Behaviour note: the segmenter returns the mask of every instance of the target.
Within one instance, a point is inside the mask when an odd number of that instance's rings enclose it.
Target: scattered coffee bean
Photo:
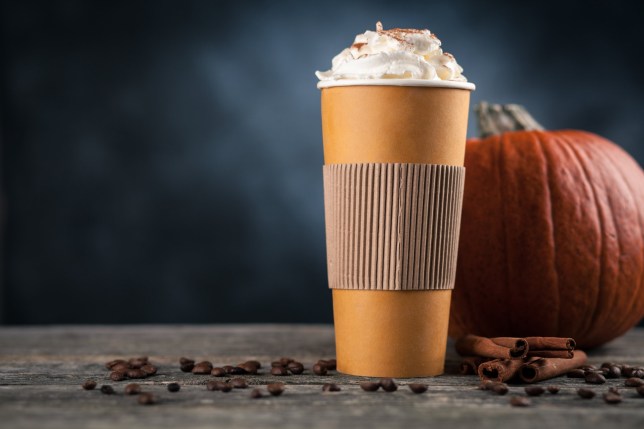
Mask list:
[[[560,390],[561,389],[557,386],[551,385],[547,387],[548,392],[552,394],[557,394]]]
[[[636,371],[637,368],[629,366],[625,366],[627,367],[622,367],[622,374],[623,376],[628,378],[633,377],[633,372]]]
[[[644,380],[643,380],[639,378],[632,377],[625,380],[625,386],[630,387],[636,387],[644,385]]]
[[[337,384],[333,383],[325,383],[322,388],[322,391],[325,392],[336,392],[341,391],[341,389]]]
[[[317,361],[316,364],[318,364],[327,368],[328,370],[328,361],[326,360],[321,359]]]
[[[202,375],[206,375],[211,374],[212,368],[212,366],[206,364],[200,363],[193,366],[192,373],[195,374]]]
[[[260,389],[256,388],[252,390],[250,396],[251,398],[256,399],[263,397],[263,395]]]
[[[177,392],[179,391],[181,387],[179,384],[180,383],[172,382],[174,383],[169,383],[167,386],[167,390],[170,392]]]
[[[237,388],[241,389],[249,387],[245,379],[239,378],[235,378],[230,381],[230,382],[233,388]]]
[[[119,363],[115,365],[110,369],[114,372],[122,372],[126,373],[131,367],[126,363]]]
[[[220,382],[219,390],[226,393],[231,391],[233,389],[233,385],[231,383],[227,382],[222,383]]]
[[[599,369],[596,366],[592,365],[584,365],[579,368],[585,371],[593,371]]]
[[[281,362],[282,366],[287,366],[289,363],[294,362],[294,359],[293,359],[289,357],[281,357],[279,361]]]
[[[216,377],[223,377],[227,374],[226,373],[225,369],[218,367],[214,367],[211,371],[211,375],[215,376]]]
[[[123,364],[127,365],[127,363],[125,360],[121,359],[116,359],[106,363],[105,366],[108,369],[112,369],[112,367],[118,364]]]
[[[195,360],[185,357],[181,357],[179,361],[181,366],[190,364],[194,364],[195,362]]]
[[[585,382],[591,384],[602,384],[606,383],[606,379],[602,374],[596,373],[588,373],[585,378]]]
[[[109,376],[112,381],[121,381],[126,379],[127,378],[127,374],[125,372],[115,371],[114,371]]]
[[[620,394],[613,392],[607,392],[609,393],[604,393],[603,396],[604,401],[608,404],[617,404],[621,402],[622,402],[622,397]]]
[[[295,375],[298,375],[303,373],[304,369],[304,367],[302,363],[298,362],[290,362],[287,367],[290,372]]]
[[[631,376],[634,377],[644,378],[644,369],[640,368],[638,368],[632,372]]]
[[[584,378],[586,377],[585,372],[583,369],[575,369],[571,371],[570,371],[566,374],[568,378]]]
[[[328,370],[336,370],[337,366],[337,362],[336,359],[329,359],[331,360],[327,360],[327,365],[326,365]]]
[[[261,369],[262,367],[261,363],[259,361],[255,360],[248,360],[250,361],[246,361],[245,364],[255,366],[257,370],[258,369]]]
[[[396,384],[393,379],[389,378],[384,378],[379,381],[382,388],[384,390],[387,392],[393,392],[397,390],[398,388]]]
[[[232,369],[236,368],[231,365],[226,365],[222,367],[226,372],[228,374],[229,374],[234,370]]]
[[[272,367],[270,373],[275,376],[284,376],[288,375],[288,372],[286,368],[279,366],[281,367]]]
[[[100,391],[104,394],[114,394],[115,392],[112,386],[108,385],[102,385],[100,389]]]
[[[509,390],[508,386],[504,383],[500,382],[493,382],[488,388],[488,390],[490,390],[498,395],[503,395],[507,394]]]
[[[257,374],[258,366],[251,362],[246,362],[238,365],[238,367],[243,369],[247,374]]]
[[[144,393],[139,394],[138,401],[139,404],[144,405],[151,405],[156,403],[156,398],[152,393],[146,392],[142,392]]]
[[[141,393],[142,390],[140,385],[135,383],[131,383],[131,384],[126,385],[124,389],[124,393],[127,395],[133,395]]]
[[[271,367],[284,367],[283,363],[280,361],[275,361],[271,362]]]
[[[146,378],[147,374],[141,369],[131,369],[127,371],[127,377],[133,379],[139,379]]]
[[[606,378],[615,379],[613,378],[618,378],[621,376],[621,372],[620,368],[614,365],[615,366],[608,367],[608,371],[604,374]]]
[[[283,383],[272,383],[267,385],[267,389],[271,395],[276,396],[278,396],[282,394],[285,389]]]
[[[491,386],[494,385],[495,382],[494,382],[490,380],[484,380],[479,384],[478,389],[483,390],[490,390]]]
[[[366,381],[360,383],[360,387],[365,391],[370,392],[374,392],[378,390],[381,386],[379,382],[372,382]]]
[[[410,389],[413,393],[420,394],[426,392],[428,389],[428,385],[421,383],[412,383],[408,385]]]
[[[234,375],[242,375],[247,374],[247,372],[244,368],[237,366],[235,367],[234,367],[230,370],[229,374]]]
[[[605,362],[600,365],[600,368],[608,368],[617,364],[613,362]]]
[[[581,398],[586,399],[590,399],[594,398],[596,394],[593,390],[585,388],[578,388],[577,393]]]
[[[139,369],[141,368],[148,363],[147,357],[144,358],[146,359],[140,358],[133,358],[128,361],[129,367],[135,369]]]
[[[184,372],[192,372],[195,366],[194,363],[185,363],[180,366],[181,371]]]
[[[220,390],[221,386],[223,383],[224,382],[213,380],[206,382],[206,389],[209,391],[216,391]]]
[[[621,394],[621,393],[618,388],[619,387],[613,386],[612,386],[608,388],[608,392],[609,392],[617,394]]]
[[[644,396],[644,385],[641,385],[636,388],[637,393],[641,396]]]
[[[318,363],[316,363],[312,368],[314,374],[322,376],[327,374],[327,367]]]
[[[87,380],[82,384],[82,388],[85,390],[94,390],[97,384],[96,381],[92,380]]]
[[[515,396],[510,399],[510,403],[512,406],[519,407],[526,407],[531,405],[531,401],[526,397],[520,396],[522,397],[516,396]]]
[[[149,376],[155,375],[157,373],[157,369],[154,365],[148,364],[145,365],[141,367],[142,372],[143,371]]]
[[[545,393],[545,389],[543,387],[539,386],[528,386],[524,388],[525,392],[530,396],[539,396]]]

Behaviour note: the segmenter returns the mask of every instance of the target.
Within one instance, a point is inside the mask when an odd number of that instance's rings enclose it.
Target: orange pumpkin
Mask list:
[[[644,173],[636,161],[614,143],[589,132],[569,130],[545,132],[519,105],[492,106],[482,103],[479,109],[480,124],[489,137],[468,140],[465,163],[467,168],[456,284],[453,294],[449,335],[456,336],[471,333],[486,336],[558,336],[575,338],[579,347],[595,347],[621,335],[636,324],[644,315]]]

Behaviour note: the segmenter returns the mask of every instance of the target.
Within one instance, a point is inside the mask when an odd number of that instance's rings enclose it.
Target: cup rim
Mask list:
[[[338,80],[318,81],[317,88],[319,89],[342,86],[413,86],[428,87],[451,88],[473,91],[477,88],[474,83],[468,82],[437,80],[413,79],[342,79]]]

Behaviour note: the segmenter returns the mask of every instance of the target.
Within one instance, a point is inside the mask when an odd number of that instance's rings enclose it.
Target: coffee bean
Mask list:
[[[298,362],[292,362],[288,364],[288,370],[293,374],[298,375],[303,373],[304,369],[304,367],[302,363]]]
[[[633,377],[633,372],[636,371],[637,368],[629,366],[625,367],[622,367],[622,374],[623,376],[628,378]]]
[[[235,367],[234,367],[230,370],[229,374],[234,375],[243,375],[247,373],[247,372],[244,368],[237,366]]]
[[[316,363],[312,368],[312,370],[314,374],[322,376],[327,374],[327,367],[318,363]]]
[[[341,391],[341,389],[337,384],[333,383],[325,383],[322,388],[322,391],[325,392],[336,392]]]
[[[243,369],[247,374],[257,374],[258,367],[254,364],[249,362],[245,362],[238,365],[238,367]]]
[[[143,371],[149,376],[155,375],[157,372],[157,368],[154,366],[150,364],[147,364],[141,367],[142,372]]]
[[[255,360],[248,360],[250,361],[246,361],[245,364],[250,365],[252,365],[256,367],[256,369],[261,369],[262,367],[261,363],[259,361]]]
[[[284,376],[288,375],[288,370],[287,372],[286,368],[279,366],[281,367],[272,367],[271,370],[271,375],[278,376]]]
[[[379,382],[372,382],[366,381],[360,383],[360,387],[365,391],[370,392],[374,392],[378,390],[381,386]]]
[[[496,383],[490,380],[484,380],[479,384],[478,389],[483,390],[490,390],[490,388]]]
[[[206,385],[207,390],[212,391],[216,391],[221,390],[221,387],[224,383],[220,381],[212,380],[210,381],[208,381]]]
[[[82,388],[85,390],[91,390],[95,389],[96,385],[97,385],[96,381],[92,380],[87,380],[82,384]]]
[[[607,368],[617,365],[613,362],[605,362],[600,365],[600,368]]]
[[[139,395],[138,399],[138,403],[141,405],[152,405],[156,403],[156,398],[152,393],[146,392],[144,392]]]
[[[127,377],[133,379],[139,379],[146,378],[147,374],[141,369],[129,369],[127,373]]]
[[[487,389],[499,395],[503,395],[507,394],[509,390],[508,386],[504,383],[500,382],[493,382]]]
[[[316,362],[316,363],[327,368],[328,370],[328,361],[326,360],[321,359]]]
[[[397,390],[398,388],[396,384],[393,379],[389,378],[384,378],[379,381],[382,388],[384,390],[387,392],[393,392]]]
[[[252,390],[250,396],[251,398],[256,399],[263,397],[263,395],[260,389],[255,388],[255,389]]]
[[[592,365],[584,365],[579,368],[585,371],[593,371],[599,369],[596,366]]]
[[[181,387],[179,384],[180,383],[172,382],[174,383],[169,383],[167,386],[167,390],[170,392],[177,392],[179,391]]]
[[[129,369],[129,366],[125,360],[121,359],[116,359],[106,363],[105,366],[107,369],[111,369],[115,366],[119,364],[122,364],[128,366]]]
[[[235,378],[230,381],[230,382],[233,388],[241,388],[239,389],[247,388],[248,386],[247,381],[241,378]]]
[[[632,377],[625,380],[625,386],[630,387],[636,387],[644,385],[644,380],[643,380],[639,378]]]
[[[618,378],[621,376],[621,372],[620,368],[614,365],[609,367],[608,366],[608,371],[604,374],[606,378],[615,379],[613,378]]]
[[[215,376],[216,377],[222,377],[226,376],[226,371],[222,368],[218,367],[214,367],[211,371],[211,375]]]
[[[285,388],[283,383],[272,383],[267,385],[267,389],[271,395],[276,396],[278,396],[282,394]]]
[[[148,364],[147,360],[135,359],[133,358],[128,361],[129,367],[135,369],[139,369],[145,365]]]
[[[542,395],[545,391],[544,387],[538,386],[528,386],[524,388],[525,392],[530,396],[538,396]]]
[[[194,368],[194,363],[185,363],[180,366],[181,371],[184,372],[192,372],[192,371]]]
[[[594,398],[596,394],[593,390],[585,388],[578,388],[577,393],[581,398],[586,399],[590,399]]]
[[[206,364],[200,363],[193,366],[195,367],[191,370],[193,374],[203,375],[207,375],[211,374],[212,368],[212,366]]]
[[[548,392],[552,394],[557,394],[560,390],[561,389],[557,386],[551,385],[547,387]]]
[[[596,373],[588,373],[585,378],[585,382],[591,384],[602,384],[606,383],[606,379],[602,374]]]
[[[282,366],[287,366],[289,363],[294,362],[294,359],[293,359],[289,357],[281,357],[279,361],[281,362]]]
[[[575,369],[571,371],[570,371],[566,374],[568,378],[585,378],[585,371],[581,369]]]
[[[126,373],[129,369],[132,369],[129,364],[125,363],[118,363],[111,368],[112,372],[122,372]]]
[[[603,398],[606,403],[609,404],[618,404],[618,403],[622,402],[622,397],[620,394],[612,392],[608,392],[608,393],[603,394]]]
[[[413,393],[420,394],[426,392],[428,389],[428,385],[421,383],[412,383],[408,385],[410,389]]]
[[[336,359],[329,359],[331,360],[327,360],[327,365],[326,365],[328,370],[336,370],[337,366],[337,362]]]
[[[510,399],[510,403],[512,406],[519,407],[526,407],[531,405],[531,401],[526,397],[521,397],[515,396]]]
[[[114,371],[109,376],[112,381],[121,381],[126,379],[127,378],[127,374],[125,372],[115,371]]]
[[[644,378],[644,369],[640,368],[638,368],[633,371],[632,370],[631,376],[633,377]]]
[[[112,386],[108,385],[102,385],[100,389],[100,391],[104,394],[114,394],[115,392]]]
[[[141,393],[142,390],[140,385],[135,383],[131,383],[131,384],[126,385],[124,389],[124,393],[127,395],[133,395]]]
[[[233,371],[234,367],[230,365],[226,365],[222,367],[226,372],[228,374],[229,374]]]
[[[644,385],[641,385],[636,388],[637,393],[641,396],[644,396]]]
[[[233,388],[232,384],[227,382],[221,383],[220,381],[221,385],[219,386],[219,390],[226,393],[231,391]]]
[[[617,394],[621,394],[617,386],[612,386],[608,388],[608,392],[614,393]]]
[[[186,357],[181,357],[179,361],[181,366],[189,364],[194,364],[195,362],[194,360]]]

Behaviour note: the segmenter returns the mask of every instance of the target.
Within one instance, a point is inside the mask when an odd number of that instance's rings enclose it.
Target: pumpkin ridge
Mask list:
[[[593,181],[590,178],[586,163],[573,143],[569,138],[565,131],[558,133],[561,140],[567,144],[578,161],[581,167],[587,182],[589,185],[594,198],[594,206],[597,212],[597,217],[600,229],[600,241],[601,245],[599,270],[598,283],[596,289],[596,293],[594,297],[593,313],[589,323],[586,329],[579,337],[591,338],[590,343],[594,343],[594,334],[592,330],[599,316],[599,307],[598,303],[601,302],[602,290],[602,286],[605,282],[605,277],[604,262],[606,259],[606,250],[605,235],[606,231],[605,222],[601,211],[599,207],[599,202],[598,193]]]
[[[503,258],[505,262],[505,283],[504,288],[506,296],[510,297],[510,302],[513,302],[512,292],[510,286],[510,261],[508,257],[508,250],[510,247],[508,242],[507,219],[507,195],[505,187],[503,184],[503,174],[506,162],[503,148],[504,144],[508,137],[509,133],[503,133],[498,140],[498,166],[497,171],[499,179],[501,198],[500,196],[501,206],[501,213],[503,213],[503,217],[502,226],[504,237],[503,241],[504,245],[504,253]],[[511,311],[505,312],[506,320],[505,326],[512,326],[512,322]]]
[[[620,177],[626,188],[628,188],[632,196],[631,200],[635,200],[637,194],[632,188],[623,171],[615,161],[613,150],[603,149],[607,146],[601,146],[597,145],[599,152],[602,152],[605,159],[612,164],[619,177]],[[621,335],[631,328],[632,322],[628,320],[628,316],[633,313],[633,309],[636,308],[637,300],[633,299],[630,304],[629,311],[625,311],[621,313],[624,317],[616,330]],[[642,212],[637,210],[638,227],[640,240],[640,247],[642,247],[642,238],[644,229],[642,223]],[[639,275],[636,288],[634,290],[632,295],[637,296],[642,286],[642,282],[644,275]],[[642,314],[641,310],[637,313]],[[636,206],[636,201],[633,201]]]
[[[552,295],[557,297],[556,308],[554,312],[557,316],[557,319],[555,327],[555,332],[559,333],[559,328],[561,325],[561,302],[560,279],[557,262],[557,255],[556,236],[555,229],[556,225],[553,212],[554,206],[552,196],[552,189],[550,168],[552,164],[547,153],[543,140],[544,133],[540,131],[533,131],[529,134],[534,138],[541,150],[543,155],[546,178],[546,184],[547,196],[546,201],[549,201],[549,212],[551,228],[550,234],[553,245],[553,249],[552,268],[554,273],[555,283],[554,288],[557,292]]]

